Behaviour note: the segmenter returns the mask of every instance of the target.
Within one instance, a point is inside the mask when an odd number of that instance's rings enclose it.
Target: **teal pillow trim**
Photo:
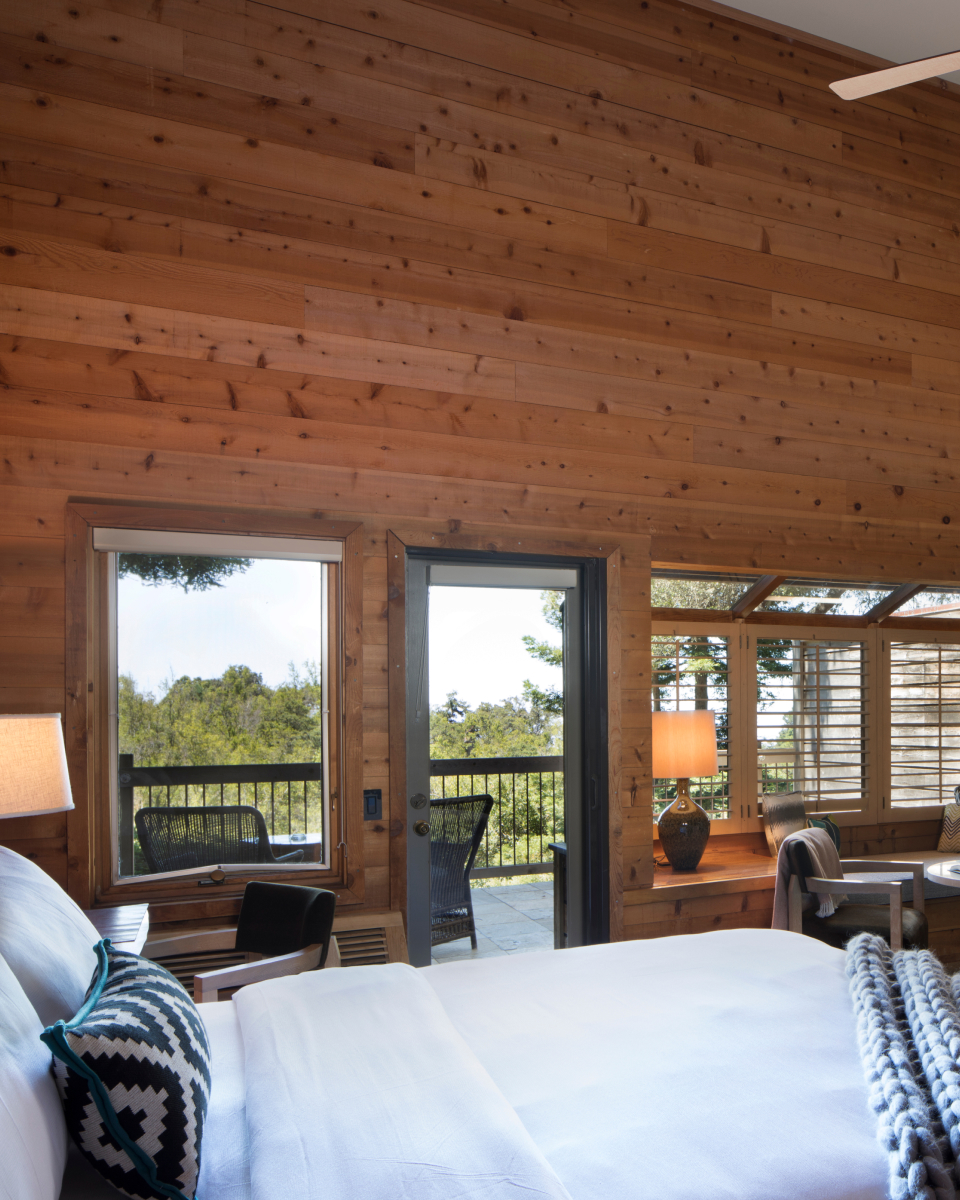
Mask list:
[[[96,1072],[83,1061],[69,1045],[66,1034],[80,1027],[100,1000],[108,975],[107,949],[111,947],[110,939],[103,939],[93,947],[97,957],[96,977],[90,994],[75,1016],[68,1022],[60,1020],[40,1034],[41,1039],[56,1057],[88,1082],[91,1094],[106,1128],[128,1156],[138,1172],[156,1191],[172,1200],[191,1200],[181,1190],[158,1180],[155,1163],[124,1131],[118,1119],[107,1092]]]
[[[840,827],[828,816],[819,816],[813,814],[808,817],[807,824],[807,828],[818,828],[824,830],[831,838],[839,854],[841,843]]]

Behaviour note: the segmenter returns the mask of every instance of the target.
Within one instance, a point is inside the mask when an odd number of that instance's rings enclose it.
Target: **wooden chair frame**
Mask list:
[[[892,951],[903,949],[902,904],[902,881],[865,881],[807,876],[806,882],[811,892],[848,895],[867,894],[872,895],[885,894],[889,897],[890,915],[890,942]],[[850,870],[865,873],[889,873],[894,872],[911,873],[913,877],[913,907],[921,913],[925,912],[923,889],[924,869],[923,863],[886,860],[843,859],[840,864],[843,871]],[[788,892],[788,927],[792,932],[802,933],[802,895],[798,875],[791,874]]]
[[[265,957],[252,953],[244,954],[244,962],[194,975],[194,999],[197,1004],[217,1001],[219,990],[235,989],[250,983],[301,973],[318,967],[323,947],[321,942],[278,957]],[[150,941],[147,949],[149,958],[234,950],[237,933],[236,926],[211,930],[177,935]],[[336,937],[331,936],[325,968],[341,966]]]

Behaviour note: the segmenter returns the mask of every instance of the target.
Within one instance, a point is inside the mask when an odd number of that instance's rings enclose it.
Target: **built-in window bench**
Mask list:
[[[625,892],[624,932],[627,938],[646,938],[732,928],[767,927],[771,924],[776,866],[762,833],[713,837],[696,872],[678,872],[666,865],[655,868],[653,887]],[[930,944],[946,964],[960,969],[960,893],[928,882],[925,888],[925,906],[930,928]],[[930,862],[959,857],[929,849],[898,849],[895,843],[905,841],[903,827],[877,826],[845,830],[841,856]],[[909,841],[930,840],[935,846],[940,824],[919,839],[911,835]],[[654,859],[665,862],[659,843],[654,841]],[[905,883],[904,898],[912,901],[912,883]],[[920,834],[916,826],[909,833]]]

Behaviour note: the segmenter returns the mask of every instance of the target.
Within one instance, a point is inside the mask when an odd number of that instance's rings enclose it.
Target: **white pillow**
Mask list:
[[[67,1148],[66,1126],[57,1089],[51,1071],[51,1054],[40,1040],[41,1022],[9,966],[0,957],[0,1144],[3,1162],[0,1171],[0,1196],[5,1200],[56,1200],[60,1193]]]
[[[97,962],[93,947],[99,939],[97,931],[80,909],[59,885],[38,866],[7,848],[0,846],[0,953],[17,979],[44,1026],[72,1018],[81,1006]]]

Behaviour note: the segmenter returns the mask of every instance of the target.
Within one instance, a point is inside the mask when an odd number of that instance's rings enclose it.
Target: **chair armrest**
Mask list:
[[[317,944],[292,953],[274,958],[267,958],[194,975],[194,999],[197,1004],[216,1001],[219,989],[236,988],[252,983],[299,973],[318,967],[323,944]]]
[[[893,872],[910,873],[913,877],[913,908],[922,913],[926,912],[923,888],[925,875],[923,862],[896,860],[868,860],[848,859],[840,861],[844,874],[849,870],[861,873],[880,872],[889,873]]]
[[[156,956],[167,957],[208,951],[233,950],[235,946],[236,934],[236,927],[226,927],[204,931],[176,934],[165,937],[149,937],[142,952],[145,957],[152,958]]]
[[[902,914],[902,881],[875,881],[833,880],[817,877],[808,876],[806,880],[808,888],[815,893],[840,894],[854,895],[859,894],[885,894],[889,895],[890,913],[890,948],[895,951],[902,949],[903,941]]]
[[[219,989],[238,988],[252,983],[313,970],[318,967],[323,947],[320,943],[286,955],[263,959],[194,975],[194,999],[197,1004],[217,1001]],[[332,936],[325,968],[340,967],[341,962],[336,938]]]
[[[285,862],[294,862],[298,863],[303,861],[304,853],[302,849],[296,849],[280,855],[274,855],[274,861],[278,863]]]

